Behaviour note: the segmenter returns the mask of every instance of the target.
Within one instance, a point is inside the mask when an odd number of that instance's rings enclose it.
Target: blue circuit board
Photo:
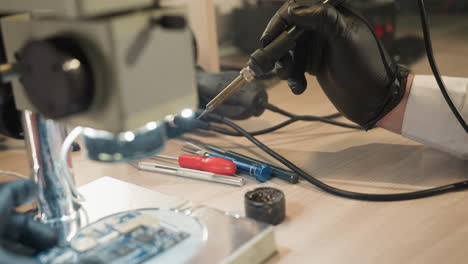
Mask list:
[[[101,264],[105,263],[118,264],[128,264],[141,263],[162,253],[175,246],[190,236],[188,233],[163,227],[156,218],[150,217],[139,212],[128,212],[104,219],[82,229],[72,240],[69,244],[49,250],[38,255],[37,260],[43,264],[66,264],[70,263],[93,264]]]

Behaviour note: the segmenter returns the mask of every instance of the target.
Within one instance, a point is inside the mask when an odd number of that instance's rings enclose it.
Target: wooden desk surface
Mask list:
[[[110,176],[157,191],[197,202],[223,210],[244,215],[243,196],[245,192],[259,186],[272,186],[285,191],[287,202],[287,219],[276,230],[279,253],[268,263],[435,263],[466,263],[468,238],[468,211],[465,207],[468,202],[468,192],[459,192],[426,199],[404,202],[380,203],[354,201],[336,197],[323,192],[304,182],[294,186],[277,179],[261,185],[250,179],[245,187],[240,188],[146,172],[141,172],[126,164],[112,165],[95,163],[87,160],[81,152],[73,155],[77,184],[82,185],[103,176]],[[380,129],[365,132],[353,131],[324,124],[299,122],[275,133],[259,137],[259,139],[316,177],[336,186],[355,191],[385,193],[412,191],[468,179],[468,163],[441,152],[426,147]],[[302,96],[293,96],[283,82],[269,91],[271,102],[292,112],[304,114],[326,115],[336,111],[310,77],[311,88]],[[452,53],[441,52],[438,57],[440,66],[448,76],[468,76],[466,65],[468,54],[465,44],[443,38],[435,43],[435,48],[441,47],[450,41],[452,48],[461,54],[455,59]],[[186,136],[273,162],[245,139],[208,134]],[[27,174],[28,167],[22,143],[9,140],[6,145],[11,148],[0,151],[0,169],[11,170]],[[239,123],[244,127],[253,130],[278,123],[285,118],[268,112],[258,118]],[[163,154],[174,155],[180,154],[181,140],[171,140]],[[414,69],[416,73],[430,73],[423,59]]]

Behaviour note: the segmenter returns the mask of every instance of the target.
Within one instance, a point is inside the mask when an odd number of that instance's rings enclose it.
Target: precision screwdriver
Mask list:
[[[184,146],[183,150],[186,152],[206,157],[217,157],[232,161],[236,164],[238,171],[255,177],[258,182],[264,182],[268,181],[271,177],[272,169],[268,165],[264,164],[256,164],[258,163],[253,164],[239,161],[239,160],[230,157],[214,152],[210,152],[199,147],[192,143],[187,142],[187,146]],[[197,150],[190,149],[195,147]]]
[[[178,164],[183,168],[205,171],[217,174],[230,176],[235,174],[237,170],[237,166],[234,162],[218,157],[206,157],[195,155],[186,155],[186,154],[178,157],[174,157],[162,155],[157,155],[151,159],[161,158],[165,159],[174,160],[178,161]]]
[[[195,179],[232,185],[241,187],[245,184],[245,180],[243,178],[235,176],[230,176],[220,175],[208,172],[201,171],[188,169],[184,168],[179,168],[157,164],[145,162],[139,162],[135,164],[139,170],[143,170],[148,171],[164,173],[175,175],[183,177]]]
[[[205,144],[204,147],[209,150],[215,152],[219,153],[225,156],[230,157],[242,162],[253,164],[260,164],[265,162],[240,154],[236,152],[225,150],[215,146]],[[279,167],[274,165],[265,163],[267,165],[271,168],[272,172],[270,176],[279,178],[293,184],[299,183],[299,176],[295,173]]]
[[[261,76],[270,72],[274,69],[275,63],[291,50],[296,44],[297,39],[306,31],[293,26],[289,30],[285,31],[281,34],[268,45],[266,47],[258,49],[250,55],[250,59],[247,63],[247,67],[241,70],[239,76],[235,79],[222,91],[207,104],[205,109],[198,117],[198,119],[211,112],[219,106],[236,91],[245,84],[253,81],[256,76]],[[329,4],[335,6],[340,5],[347,0],[325,0],[322,4]]]

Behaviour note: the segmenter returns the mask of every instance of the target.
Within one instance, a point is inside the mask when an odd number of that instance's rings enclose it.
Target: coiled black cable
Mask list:
[[[468,189],[468,181],[464,181],[443,186],[413,192],[392,194],[373,194],[353,192],[337,188],[329,185],[321,181],[310,175],[279,154],[272,150],[249,133],[233,122],[213,114],[210,114],[206,116],[213,121],[222,123],[230,127],[242,135],[266,153],[296,173],[301,177],[318,188],[328,193],[342,197],[356,200],[385,202],[411,200],[425,198],[451,192],[459,191]]]

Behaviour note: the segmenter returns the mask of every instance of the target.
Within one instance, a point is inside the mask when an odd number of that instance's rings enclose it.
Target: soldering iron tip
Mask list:
[[[199,120],[205,115],[210,112],[208,109],[204,110],[197,118],[197,120]]]

